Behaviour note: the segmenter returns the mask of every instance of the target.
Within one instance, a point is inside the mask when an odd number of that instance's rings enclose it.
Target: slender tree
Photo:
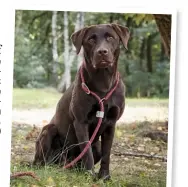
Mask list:
[[[52,25],[51,23],[52,27],[52,49],[53,65],[52,64],[53,72],[52,70],[53,83],[54,81],[56,86],[58,79],[58,72],[57,74],[58,66],[58,57],[57,42],[57,34],[56,30],[57,24],[57,11],[53,11],[52,14]]]
[[[65,10],[64,15],[64,38],[63,36],[64,42],[64,49],[63,58],[65,69],[64,74],[62,76],[61,82],[60,82],[58,90],[61,92],[63,92],[70,86],[71,82],[71,73],[70,75],[71,64],[69,62],[69,36],[68,19],[68,14]]]
[[[77,19],[76,23],[75,30],[76,31],[83,28],[84,26],[84,12],[79,12],[77,15]],[[82,64],[83,56],[83,51],[81,48],[81,50],[77,57],[77,69],[79,69],[81,64]]]
[[[69,41],[69,32],[68,21],[68,17],[67,12],[64,12],[64,54],[64,60],[65,70],[60,83],[58,90],[61,92],[63,92],[70,86],[71,82],[71,69],[73,62],[76,58],[77,57],[78,64],[77,62],[77,68],[79,68],[82,61],[82,49],[78,56],[76,56],[76,51],[74,46],[73,45],[72,43],[70,46]],[[84,13],[82,12],[78,12],[76,18],[75,27],[74,32],[78,31],[79,29],[83,28],[84,24]]]

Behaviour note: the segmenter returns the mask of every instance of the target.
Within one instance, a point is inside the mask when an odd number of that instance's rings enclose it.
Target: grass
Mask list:
[[[48,108],[55,107],[62,94],[59,93],[55,90],[50,88],[42,89],[26,89],[14,88],[13,91],[13,108],[22,109],[42,108]],[[150,99],[145,98],[141,99],[127,98],[126,101],[126,105],[132,107],[142,107],[147,106],[154,107],[158,107],[162,106],[167,107],[168,105],[168,99],[160,99],[156,98]]]
[[[146,138],[140,136],[141,133],[145,131],[145,129],[150,130],[155,130],[160,127],[160,128],[164,127],[164,122],[153,122],[155,123],[146,122],[138,123],[126,124],[120,127],[117,127],[111,155],[111,161],[110,168],[112,179],[111,181],[104,183],[102,180],[94,181],[92,177],[85,173],[77,170],[63,170],[56,166],[48,166],[39,168],[30,166],[27,163],[32,161],[34,153],[34,149],[35,141],[39,131],[26,139],[32,131],[32,127],[22,124],[13,124],[12,133],[11,165],[11,172],[32,171],[40,178],[40,183],[30,177],[25,177],[11,180],[11,187],[82,187],[166,187],[166,163],[156,159],[149,159],[132,157],[120,156],[114,155],[117,151],[122,153],[127,152],[143,152],[148,154],[152,153],[163,156],[166,156],[167,148],[167,143],[160,141],[156,141]],[[96,169],[98,170],[99,166],[97,165]]]
[[[61,96],[61,94],[56,91],[56,90],[48,88],[44,89],[26,89],[14,88],[13,91],[13,108],[23,109],[38,108],[45,108],[54,107],[57,103]]]
[[[121,176],[114,172],[113,179],[110,181],[104,183],[102,180],[96,181],[93,180],[93,178],[83,172],[73,171],[60,171],[60,169],[55,167],[47,167],[44,169],[36,169],[34,170],[37,175],[41,180],[38,182],[31,178],[22,178],[14,180],[11,181],[11,187],[65,187],[165,187],[165,179],[164,177],[165,173],[152,173],[148,174],[143,172],[141,172],[135,175],[132,175],[132,177],[125,175],[127,174],[121,175]],[[28,171],[28,168],[23,166],[23,167],[18,166],[17,169],[20,170],[24,171]]]
[[[14,122],[12,128],[11,168],[11,172],[32,171],[40,178],[40,182],[38,182],[34,179],[30,177],[24,177],[11,180],[10,187],[166,187],[166,162],[155,159],[150,159],[122,156],[117,156],[114,152],[131,152],[151,154],[155,154],[166,157],[167,153],[167,143],[157,140],[152,140],[149,138],[142,137],[142,132],[150,130],[151,131],[158,129],[164,129],[160,126],[164,126],[164,122],[154,121],[151,122],[147,121],[142,122],[136,119],[134,123],[124,124],[116,127],[115,137],[112,149],[110,169],[112,178],[112,180],[106,183],[100,180],[95,182],[92,177],[82,172],[75,170],[66,170],[62,171],[58,166],[49,166],[37,168],[27,165],[33,160],[35,143],[37,137],[40,130],[38,127],[34,130],[34,128],[25,124],[21,124]],[[55,90],[50,88],[42,89],[17,89],[13,89],[13,108],[21,110],[35,109],[37,108],[42,109],[55,107],[62,94],[59,93]],[[137,117],[136,110],[137,112],[147,107],[152,109],[157,107],[160,112],[162,108],[168,108],[168,99],[159,99],[155,98],[151,99],[144,99],[126,98],[126,106],[135,109],[132,111]],[[97,171],[100,166],[97,166]],[[156,120],[159,119],[155,117]]]

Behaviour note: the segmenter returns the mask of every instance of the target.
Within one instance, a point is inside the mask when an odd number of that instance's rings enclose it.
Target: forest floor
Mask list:
[[[117,126],[111,156],[111,161],[110,168],[112,179],[111,181],[105,183],[102,181],[93,181],[92,177],[76,170],[70,170],[64,171],[58,166],[46,166],[42,168],[38,168],[34,167],[29,164],[33,159],[35,142],[41,127],[48,123],[55,111],[55,106],[61,95],[57,93],[52,89],[33,90],[25,89],[14,89],[13,94],[12,135],[11,160],[11,172],[13,173],[23,171],[32,171],[40,178],[39,182],[31,177],[19,177],[21,178],[11,180],[11,186],[20,187],[35,187],[39,186],[50,187],[100,187],[104,186],[115,187],[166,187],[166,168],[167,164],[166,160],[167,154],[167,146],[166,137],[157,139],[155,138],[146,136],[146,134],[156,132],[162,132],[167,134],[167,130],[166,121],[168,117],[168,99],[127,99],[125,111]],[[99,168],[98,164],[95,171]]]

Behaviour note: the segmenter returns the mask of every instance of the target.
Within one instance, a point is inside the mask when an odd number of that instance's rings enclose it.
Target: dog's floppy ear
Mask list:
[[[73,43],[76,48],[76,51],[78,55],[80,51],[82,46],[82,42],[86,31],[87,29],[87,27],[84,28],[75,32],[71,35],[71,39]]]
[[[111,26],[112,24],[112,27],[116,32],[120,38],[125,48],[128,49],[127,45],[128,43],[129,37],[130,39],[130,32],[128,28],[129,27],[125,27],[118,24],[113,24],[112,22]]]

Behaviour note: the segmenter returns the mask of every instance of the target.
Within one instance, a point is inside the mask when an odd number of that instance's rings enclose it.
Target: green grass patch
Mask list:
[[[111,158],[110,169],[112,180],[106,183],[101,180],[94,181],[92,177],[82,171],[75,170],[64,170],[57,165],[42,167],[34,167],[27,165],[33,161],[35,142],[40,130],[39,128],[36,132],[33,127],[28,127],[27,125],[14,123],[12,129],[12,137],[11,160],[11,172],[13,173],[23,171],[32,171],[40,178],[40,182],[30,177],[26,176],[11,180],[11,187],[166,187],[166,169],[167,163],[157,159],[150,159],[139,157],[118,156],[114,153],[118,152],[123,153],[129,152],[138,153],[154,154],[166,157],[167,153],[167,143],[161,141],[157,141],[142,137],[141,135],[145,130],[153,131],[157,130],[165,131],[161,128],[165,128],[165,123],[156,121],[157,122],[137,122],[129,124],[123,124],[117,127],[111,153]],[[99,168],[98,164],[95,169],[97,173]],[[26,138],[26,137],[30,134],[30,138]]]
[[[13,108],[22,109],[42,108],[46,108],[55,107],[57,103],[62,95],[62,94],[57,92],[56,90],[51,88],[39,89],[26,89],[14,88],[13,91]],[[152,99],[143,98],[139,99],[135,98],[126,98],[126,105],[130,107],[147,107],[168,107],[168,99],[160,99],[156,98]]]
[[[126,98],[126,100],[125,100],[127,105],[131,107],[168,107],[169,101],[168,99],[154,98],[138,98],[140,99],[136,98]]]
[[[17,88],[13,89],[13,108],[23,109],[38,108],[47,108],[56,106],[56,105],[62,94],[58,93],[56,90],[48,88],[44,89],[22,89]]]
[[[119,174],[114,172],[113,177],[110,181],[106,182],[104,182],[101,180],[94,180],[94,178],[87,174],[83,172],[79,172],[76,170],[63,170],[57,167],[52,167],[48,166],[44,168],[32,168],[21,166],[14,166],[11,170],[16,172],[16,170],[20,171],[34,171],[36,175],[40,178],[40,182],[30,177],[24,177],[16,179],[11,180],[10,186],[13,187],[164,187],[166,186],[164,177],[164,173],[152,173],[140,172],[134,175],[127,175],[125,172],[124,175],[117,175]]]

